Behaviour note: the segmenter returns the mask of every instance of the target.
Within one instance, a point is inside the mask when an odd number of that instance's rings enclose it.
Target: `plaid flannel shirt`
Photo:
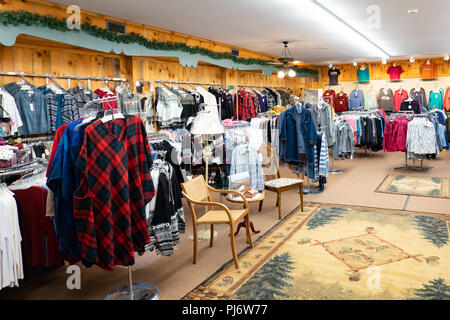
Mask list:
[[[239,115],[239,119],[245,121],[256,116],[256,113],[254,105],[252,93],[245,90],[239,90],[238,95],[239,100],[238,98],[239,103],[238,108]]]
[[[104,124],[100,119],[86,128],[84,141],[77,164],[82,172],[82,178],[81,183],[74,195],[74,216],[78,241],[78,247],[82,261],[87,265],[95,264],[108,271],[113,270],[115,265],[134,265],[134,252],[142,249],[150,242],[146,216],[145,207],[155,195],[155,191],[150,172],[152,161],[149,145],[142,120],[136,116],[126,116],[126,119],[117,119]]]
[[[78,106],[73,96],[67,93],[62,95],[61,109],[62,120],[62,124],[68,124],[78,119],[79,119],[79,115]],[[57,117],[59,106],[59,100],[58,96],[61,96],[61,95],[50,92],[45,94],[45,98],[47,106],[47,119],[49,126],[51,132],[56,132],[57,128]]]

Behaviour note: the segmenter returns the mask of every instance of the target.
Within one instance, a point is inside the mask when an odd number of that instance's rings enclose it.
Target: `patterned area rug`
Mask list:
[[[450,198],[450,178],[432,177],[424,177],[408,176],[391,174],[386,176],[375,192],[407,195],[443,198]]]
[[[202,284],[183,298],[187,300],[227,299],[246,300],[280,299],[311,300],[346,300],[361,299],[365,300],[380,299],[398,300],[409,299],[441,299],[450,300],[450,246],[449,235],[450,221],[443,215],[427,214],[371,208],[309,203],[305,208],[305,212],[296,211],[288,216],[259,239],[254,249],[247,249],[239,255],[240,269],[235,269],[233,263],[229,262]]]

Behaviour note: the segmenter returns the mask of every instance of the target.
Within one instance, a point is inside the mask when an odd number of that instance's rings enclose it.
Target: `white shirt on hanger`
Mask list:
[[[21,117],[14,99],[6,90],[0,88],[0,94],[2,98],[2,107],[6,112],[9,116],[11,120],[10,124],[11,126],[11,135],[13,135],[18,132],[18,128],[22,127],[23,125]]]
[[[205,110],[208,111],[213,112],[219,116],[218,112],[217,101],[215,96],[209,92],[204,88],[200,86],[198,86],[197,88],[196,86],[196,91],[202,95],[204,99],[205,106]]]

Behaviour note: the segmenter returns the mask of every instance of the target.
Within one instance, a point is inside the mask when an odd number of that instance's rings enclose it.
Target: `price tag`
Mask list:
[[[30,103],[30,111],[33,112],[34,112],[34,104],[32,103]]]

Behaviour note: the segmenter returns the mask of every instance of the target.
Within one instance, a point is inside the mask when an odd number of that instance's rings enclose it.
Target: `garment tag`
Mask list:
[[[30,111],[33,112],[34,112],[34,104],[32,103],[30,103]]]

